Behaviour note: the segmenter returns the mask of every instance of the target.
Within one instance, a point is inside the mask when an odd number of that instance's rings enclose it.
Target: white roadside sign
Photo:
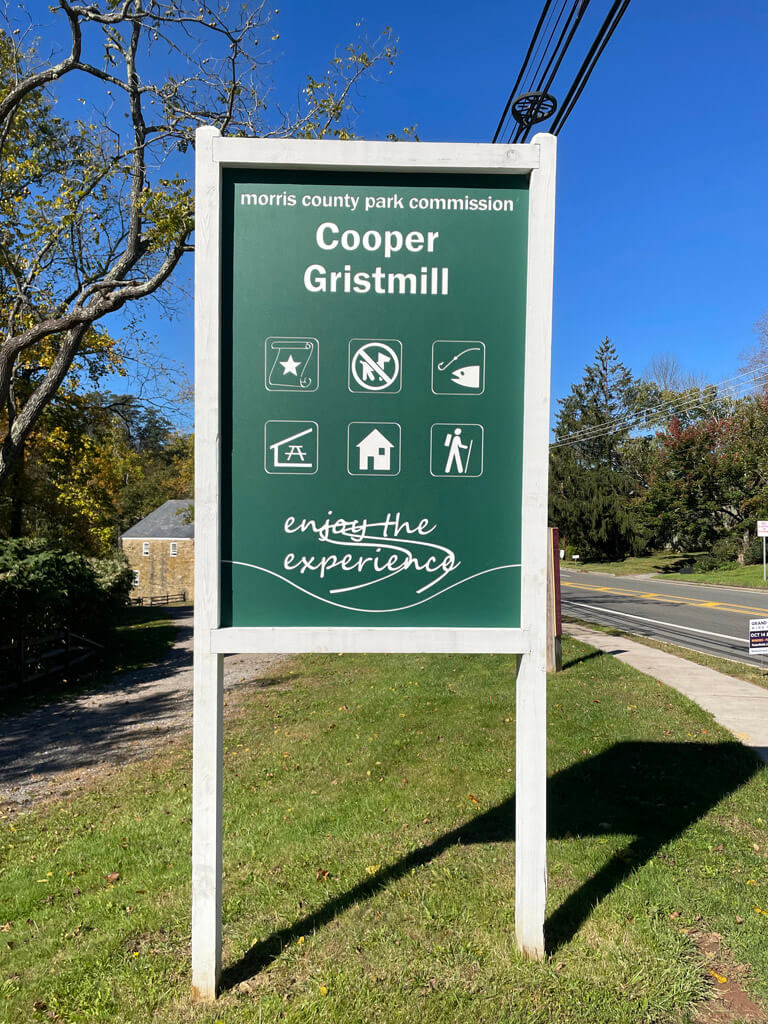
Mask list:
[[[223,656],[234,652],[501,653],[516,656],[516,756],[515,930],[518,949],[527,957],[543,958],[546,896],[546,746],[547,478],[556,139],[543,133],[524,146],[229,138],[202,126],[196,136],[195,346],[196,462],[192,909],[192,985],[197,998],[215,999],[222,967]],[[359,549],[367,544],[378,553],[361,559]]]
[[[768,618],[749,619],[749,654],[756,653],[764,654],[768,649]]]

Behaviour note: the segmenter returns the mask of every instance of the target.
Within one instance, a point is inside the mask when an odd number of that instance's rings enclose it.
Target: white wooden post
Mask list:
[[[195,998],[215,999],[221,968],[222,793],[223,739],[223,655],[211,652],[210,633],[219,626],[219,420],[218,405],[205,400],[208,388],[196,387],[195,430],[195,521],[196,525],[194,643],[193,791],[192,882],[192,985]],[[219,169],[213,158],[213,145],[220,132],[207,126],[196,132],[195,318],[195,383],[219,381]]]
[[[193,997],[205,1000],[215,999],[221,970],[222,802],[222,766],[223,742],[222,701],[223,687],[222,656],[203,652],[196,648],[194,655],[194,701],[193,738],[194,754],[193,779],[192,965]]]
[[[547,476],[548,454],[550,355],[552,312],[556,140],[552,135],[539,134],[532,141],[540,146],[540,166],[531,172],[526,337],[526,375],[538,383],[536,388],[527,389],[525,395],[522,544],[523,558],[523,627],[529,636],[529,651],[518,660],[516,710],[516,891],[515,920],[517,947],[527,958],[544,958],[544,928],[547,881],[546,850],[546,650],[547,592]]]

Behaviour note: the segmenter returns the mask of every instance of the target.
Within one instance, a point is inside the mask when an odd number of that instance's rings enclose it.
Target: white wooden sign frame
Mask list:
[[[516,935],[518,947],[528,957],[543,958],[546,881],[546,611],[548,446],[554,231],[556,139],[545,133],[522,145],[357,142],[225,138],[214,128],[202,127],[196,135],[195,328],[195,552],[192,927],[192,985],[198,998],[215,999],[221,968],[223,711],[223,655],[229,653],[368,652],[504,653],[517,655],[516,836]],[[221,170],[234,167],[271,169],[415,172],[448,174],[479,173],[529,177],[529,206],[524,400],[521,625],[520,629],[362,628],[220,628],[220,450]]]

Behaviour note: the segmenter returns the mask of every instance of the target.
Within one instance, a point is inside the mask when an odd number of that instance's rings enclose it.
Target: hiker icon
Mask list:
[[[433,394],[458,395],[482,394],[485,389],[485,346],[483,342],[473,341],[439,341],[432,342],[432,390]]]
[[[446,434],[444,441],[444,446],[448,447],[449,451],[444,472],[449,474],[454,466],[457,473],[461,474],[465,473],[469,466],[469,462],[471,455],[472,441],[467,444],[462,443],[461,437],[462,427],[455,427],[452,433]],[[466,460],[463,459],[463,452],[466,452]]]
[[[483,471],[483,460],[484,430],[480,424],[433,424],[431,428],[430,445],[430,471],[432,476],[459,477],[479,477]]]

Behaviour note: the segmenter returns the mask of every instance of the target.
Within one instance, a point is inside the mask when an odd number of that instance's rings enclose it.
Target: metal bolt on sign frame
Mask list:
[[[230,653],[366,652],[500,653],[517,655],[516,832],[515,920],[517,948],[528,957],[543,958],[546,884],[546,755],[547,487],[556,139],[543,133],[524,145],[391,143],[227,138],[205,126],[196,135],[195,341],[196,413],[196,542],[195,575],[192,904],[192,986],[197,999],[215,999],[221,973],[222,891],[223,655]],[[406,557],[393,577],[362,578],[384,570],[361,561],[354,581],[290,576],[298,558],[323,553],[323,536],[299,532],[298,523],[332,506],[340,516],[367,515],[369,545],[440,547],[442,577],[422,559]],[[322,195],[347,206],[342,210],[322,208]],[[300,367],[292,354],[298,345],[308,355]]]

